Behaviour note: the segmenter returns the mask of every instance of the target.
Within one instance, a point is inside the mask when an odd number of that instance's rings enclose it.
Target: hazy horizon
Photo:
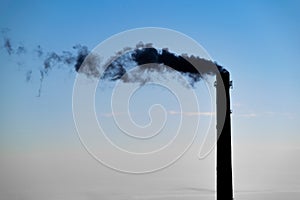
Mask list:
[[[205,77],[190,88],[176,85],[179,79],[175,75],[172,91],[156,85],[145,85],[137,90],[127,99],[126,88],[134,89],[134,83],[102,82],[96,88],[94,111],[88,110],[91,101],[81,102],[80,109],[94,115],[95,120],[82,114],[82,125],[89,128],[91,124],[97,121],[115,144],[130,152],[146,153],[161,148],[173,138],[180,125],[180,117],[184,116],[187,120],[178,145],[164,155],[153,162],[135,159],[130,160],[114,152],[100,137],[95,129],[78,134],[74,118],[74,86],[78,77],[74,67],[79,56],[96,48],[100,43],[113,36],[135,28],[155,27],[178,31],[200,44],[203,51],[186,48],[192,44],[164,35],[154,36],[162,44],[152,44],[165,47],[163,42],[173,39],[167,46],[170,51],[179,54],[201,52],[200,57],[210,58],[228,70],[233,81],[231,93],[231,106],[234,196],[236,200],[262,199],[267,200],[287,199],[296,200],[300,198],[300,97],[299,60],[300,46],[299,1],[252,1],[246,2],[166,1],[162,2],[114,1],[69,2],[51,1],[15,1],[3,0],[0,4],[0,82],[1,103],[0,108],[0,199],[11,200],[69,200],[82,200],[105,199],[111,200],[134,199],[215,199],[215,149],[203,159],[198,158],[209,152],[214,143],[215,131],[215,109],[214,76]],[[165,116],[168,120],[163,125],[161,133],[152,143],[142,139],[134,140],[130,137],[120,135],[133,124],[127,123],[128,116],[122,109],[127,102],[136,126],[146,128],[150,122],[163,122]],[[195,122],[199,117],[199,125],[195,141],[184,155],[172,165],[152,173],[136,175],[118,172],[102,164],[94,158],[99,156],[113,167],[122,162],[124,169],[132,169],[135,165],[147,170],[168,163],[174,155],[178,155],[192,139]],[[115,44],[139,44],[138,35],[126,40],[116,40]],[[174,91],[180,91],[186,106],[183,112]],[[88,147],[95,147],[99,154],[91,155],[83,144],[88,137]],[[187,98],[195,94],[200,110],[194,110],[194,102]],[[118,98],[115,102],[116,111],[111,108],[114,89]],[[117,52],[107,48],[106,57],[115,56]],[[117,126],[116,119],[127,125],[121,129]],[[145,137],[152,134],[152,128],[140,135]],[[207,133],[208,137],[202,151],[199,150]],[[161,109],[155,104],[161,104],[165,110]],[[119,52],[126,46],[117,47]],[[188,51],[177,52],[181,48]],[[117,88],[118,84],[125,88]]]

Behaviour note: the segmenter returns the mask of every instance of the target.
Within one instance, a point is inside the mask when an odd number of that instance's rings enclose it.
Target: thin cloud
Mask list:
[[[249,118],[253,118],[258,117],[258,114],[254,113],[243,113],[241,114],[233,114],[234,117],[240,117]]]
[[[286,112],[278,112],[270,111],[266,111],[264,112],[257,112],[241,113],[233,113],[233,116],[236,117],[252,118],[261,117],[285,117],[290,119],[294,119],[295,118],[295,114],[294,113]]]
[[[184,112],[172,110],[167,111],[168,114],[172,115],[176,115],[193,116],[215,116],[215,112]],[[109,118],[119,116],[126,116],[124,115],[128,116],[128,113],[124,112],[104,112],[99,114],[101,118],[102,117]],[[131,111],[130,115],[132,115],[133,114]],[[137,114],[138,113],[134,113],[135,114]]]
[[[189,112],[183,111],[185,112],[171,110],[167,112],[171,115],[178,115],[193,116],[214,116],[215,114],[215,112],[191,112],[193,111]]]

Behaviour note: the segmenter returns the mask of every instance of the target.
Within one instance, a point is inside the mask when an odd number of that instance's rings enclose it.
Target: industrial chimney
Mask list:
[[[223,69],[224,70],[220,70],[220,74],[217,75],[216,80],[216,93],[217,115],[217,162],[216,166],[217,174],[217,200],[233,199],[233,188],[232,177],[231,140],[231,121],[230,116],[231,112],[230,105],[230,93],[229,91],[233,83],[230,80],[230,75],[227,70]],[[225,116],[225,121],[223,120]]]
[[[152,72],[156,69],[151,65],[145,65],[151,63],[162,64],[171,68],[189,77],[192,83],[199,81],[206,75],[216,75],[216,101],[217,107],[216,111],[217,115],[217,162],[216,166],[217,174],[217,200],[233,200],[232,164],[231,153],[231,123],[230,116],[231,112],[230,107],[230,95],[229,91],[231,86],[230,75],[227,70],[213,62],[208,60],[193,56],[181,55],[177,55],[168,51],[167,49],[158,50],[153,47],[142,46],[142,47],[126,53],[121,56],[119,56],[108,65],[105,72],[103,73],[103,77],[114,81],[123,77],[127,72],[128,68],[130,68],[130,60],[134,61],[138,66],[143,66],[140,72],[145,73]],[[88,67],[89,68],[76,68],[76,71],[85,73],[96,77],[100,74],[97,69]],[[141,81],[137,76],[126,76],[126,82],[136,82]]]

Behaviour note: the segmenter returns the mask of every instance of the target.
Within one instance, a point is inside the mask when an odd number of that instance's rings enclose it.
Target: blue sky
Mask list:
[[[30,3],[23,1],[3,1],[1,8],[1,27],[10,29],[9,35],[16,44],[20,42],[32,49],[39,44],[46,50],[59,52],[70,49],[75,44],[79,43],[88,45],[91,50],[100,42],[112,35],[129,29],[149,26],[169,28],[179,31],[193,38],[207,50],[213,59],[230,70],[234,81],[233,100],[233,109],[235,114],[252,114],[254,119],[243,119],[240,124],[248,128],[238,127],[249,135],[253,134],[251,123],[246,123],[253,120],[263,129],[265,125],[266,130],[282,136],[289,134],[294,137],[298,127],[296,122],[299,117],[299,81],[297,77],[299,70],[297,59],[299,52],[299,30],[297,9],[298,5],[297,1],[280,2],[266,1],[262,3],[258,1],[225,3],[221,2],[174,2],[168,1],[161,3],[154,1],[150,3],[140,3],[133,1],[125,2],[97,1],[86,4],[79,1],[75,3],[62,3],[58,1],[30,1]],[[22,87],[27,88],[29,86],[21,82],[25,79],[15,80],[11,87],[15,87],[19,94]],[[48,80],[56,79],[61,81],[61,77],[50,76]],[[8,67],[2,67],[3,74],[8,72]],[[5,76],[2,81],[12,80],[10,76]],[[30,62],[25,65],[35,68],[34,64]],[[44,87],[51,87],[51,83],[46,83]],[[68,92],[59,92],[63,97]],[[3,51],[2,56],[8,57]],[[54,92],[50,88],[47,92]],[[8,85],[2,83],[2,87]],[[17,93],[15,99],[19,99]],[[280,123],[281,119],[285,123]]]
[[[234,142],[238,146],[245,143],[258,143],[273,146],[292,146],[299,149],[300,142],[299,127],[300,115],[300,80],[298,76],[300,72],[299,62],[300,48],[299,1],[143,1],[72,1],[16,1],[2,0],[0,4],[0,29],[7,28],[11,30],[7,33],[15,46],[21,43],[28,48],[27,56],[9,56],[5,50],[1,41],[0,58],[0,90],[1,94],[0,135],[0,149],[4,152],[8,151],[19,152],[30,151],[38,149],[72,148],[78,144],[72,116],[71,98],[75,74],[64,69],[52,70],[43,83],[43,92],[41,97],[36,97],[39,84],[38,70],[42,63],[31,55],[33,50],[37,45],[41,45],[45,51],[57,51],[70,50],[74,44],[85,44],[91,49],[110,36],[129,29],[145,27],[160,27],[173,29],[188,35],[204,47],[213,59],[230,71],[234,84],[234,88],[231,92],[233,113],[232,120]],[[34,69],[31,82],[25,82],[25,74],[27,69]],[[291,158],[290,165],[299,164]],[[17,64],[22,61],[22,65]]]

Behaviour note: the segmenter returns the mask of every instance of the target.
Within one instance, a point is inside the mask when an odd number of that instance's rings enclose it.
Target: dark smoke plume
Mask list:
[[[194,56],[189,56],[186,54],[179,55],[169,52],[168,49],[155,49],[152,44],[144,44],[140,41],[135,48],[126,47],[122,50],[118,52],[107,61],[102,67],[107,67],[102,76],[99,71],[100,63],[101,62],[99,55],[94,54],[89,51],[88,47],[80,44],[74,45],[70,51],[62,51],[61,53],[44,51],[40,44],[33,51],[37,58],[41,60],[43,64],[39,70],[40,78],[39,76],[40,84],[37,97],[41,95],[44,78],[48,75],[51,70],[63,67],[76,72],[84,74],[92,78],[100,78],[103,80],[115,81],[120,79],[124,82],[138,82],[143,84],[151,80],[152,72],[157,72],[158,76],[162,76],[173,70],[185,75],[192,86],[206,75],[213,75],[219,72],[225,72],[225,69],[213,62],[205,59]],[[28,52],[24,45],[19,45],[18,47],[14,48],[10,39],[6,35],[8,29],[4,31],[2,30],[4,42],[3,47],[9,55],[18,55],[25,54]],[[26,82],[30,81],[32,77],[33,72],[31,69],[26,71]],[[135,74],[127,72],[137,66],[139,66],[138,70],[135,70]]]
[[[68,51],[63,51],[59,54],[55,52],[50,52],[46,53],[46,57],[44,59],[44,66],[43,71],[47,74],[49,70],[50,70],[56,67],[63,66],[73,66],[73,68],[77,71],[89,53],[88,47],[80,45],[76,45],[72,48],[77,51],[76,53]],[[42,47],[38,46],[38,56],[41,57],[44,53],[41,48]]]
[[[225,72],[226,70],[214,62],[197,57],[193,56],[189,56],[185,54],[181,55],[177,55],[168,51],[167,49],[157,49],[153,47],[149,44],[144,45],[139,43],[136,49],[127,48],[120,52],[110,59],[104,67],[107,66],[106,69],[101,77],[103,79],[114,81],[119,79],[125,82],[138,82],[142,84],[151,81],[151,72],[157,72],[157,74],[164,75],[171,71],[170,68],[186,76],[192,87],[196,82],[201,80],[204,76],[209,75],[214,75],[220,72]],[[89,69],[93,69],[95,71],[90,71],[86,68],[85,70],[80,71],[77,67],[75,71],[80,72],[87,73],[91,76],[96,77],[100,76],[98,70],[89,67]],[[135,74],[131,73],[126,73],[131,69],[136,66],[140,66]]]
[[[76,44],[73,48],[77,50],[76,62],[74,66],[75,70],[78,71],[83,62],[87,56],[88,56],[89,52],[88,48],[85,46],[83,46],[79,44],[77,46]]]

